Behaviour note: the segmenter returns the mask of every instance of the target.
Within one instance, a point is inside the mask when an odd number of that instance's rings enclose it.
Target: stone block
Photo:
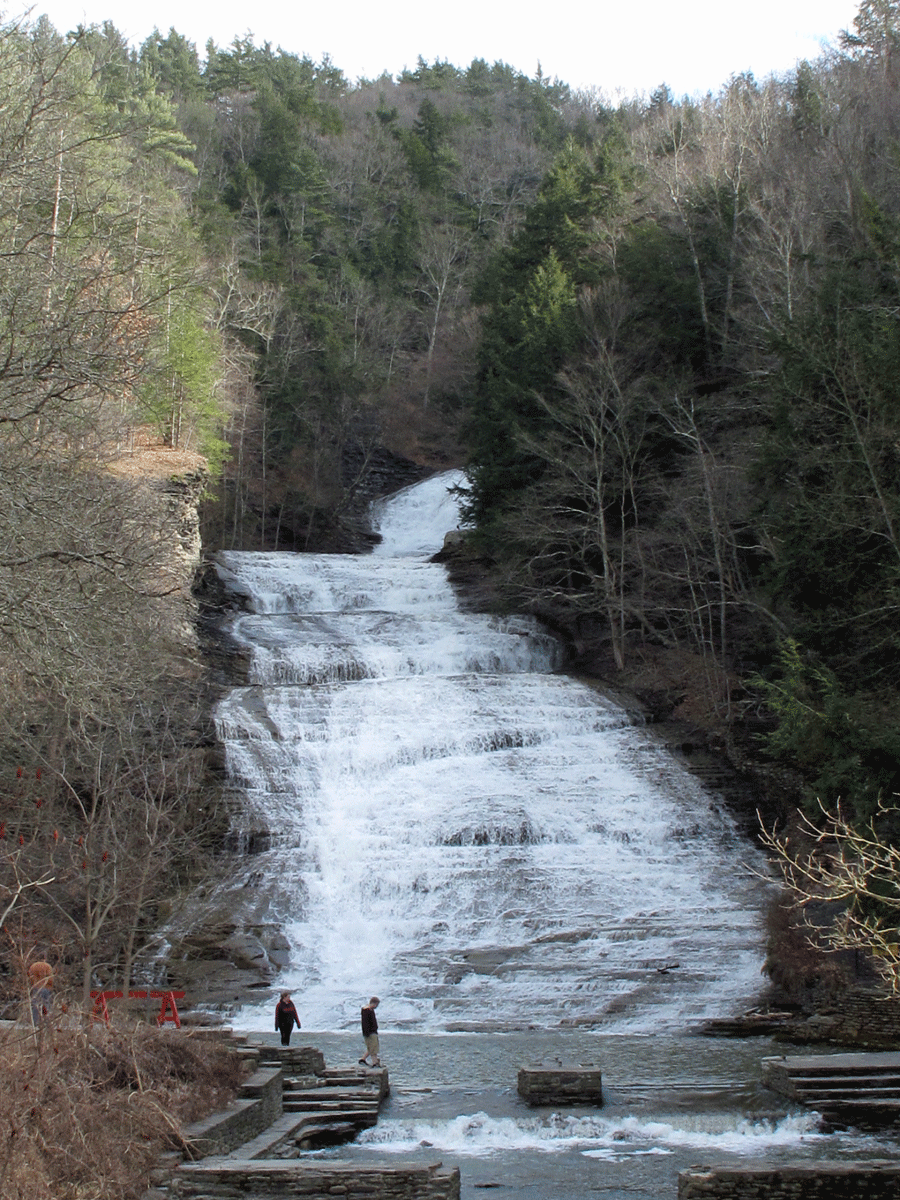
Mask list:
[[[520,1096],[530,1105],[589,1105],[600,1106],[603,1102],[601,1069],[592,1064],[566,1064],[555,1062],[520,1068],[518,1075],[517,1089]]]

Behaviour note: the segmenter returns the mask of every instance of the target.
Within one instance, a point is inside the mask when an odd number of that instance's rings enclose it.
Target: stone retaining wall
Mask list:
[[[679,1175],[678,1200],[801,1200],[834,1200],[835,1196],[851,1197],[855,1200],[895,1200],[900,1192],[900,1163],[888,1161],[854,1163],[785,1164],[779,1167],[714,1167],[694,1168]]]
[[[837,1000],[832,999],[808,1019],[791,1028],[789,1037],[793,1041],[827,1041],[835,1044],[887,1050],[900,1049],[900,998],[874,996],[864,992],[849,993]]]
[[[226,1154],[265,1131],[283,1114],[283,1074],[280,1068],[265,1068],[257,1071],[247,1079],[241,1087],[238,1098],[226,1109],[184,1128],[182,1132],[195,1158]]]
[[[321,1086],[321,1081],[318,1077],[324,1075],[326,1071],[324,1055],[319,1049],[308,1046],[284,1047],[263,1047],[258,1051],[264,1058],[265,1065],[280,1065],[288,1075],[299,1077],[304,1077],[307,1081],[308,1086]]]
[[[181,1200],[259,1200],[276,1197],[280,1200],[320,1200],[324,1197],[336,1197],[340,1200],[460,1200],[460,1178],[458,1168],[446,1168],[440,1163],[429,1165],[392,1163],[383,1167],[344,1161],[291,1163],[253,1161],[237,1164],[219,1163],[185,1164],[175,1173],[170,1188],[170,1193]]]

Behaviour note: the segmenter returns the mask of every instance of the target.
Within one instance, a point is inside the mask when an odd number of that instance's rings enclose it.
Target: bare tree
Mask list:
[[[798,815],[799,826],[795,835],[764,829],[761,837],[793,898],[805,913],[824,902],[839,906],[839,912],[832,924],[824,927],[820,920],[806,919],[811,939],[835,949],[857,949],[869,955],[885,984],[893,994],[900,994],[900,849],[879,830],[886,823],[896,823],[900,809],[881,803],[874,817],[862,824],[851,824],[839,806],[834,813],[821,807],[818,823],[802,813]]]
[[[445,221],[430,226],[423,236],[419,260],[419,279],[415,290],[424,300],[430,311],[427,321],[427,342],[425,383],[422,402],[423,408],[428,408],[431,387],[434,354],[440,328],[447,311],[459,303],[463,293],[465,269],[471,238],[453,222]]]

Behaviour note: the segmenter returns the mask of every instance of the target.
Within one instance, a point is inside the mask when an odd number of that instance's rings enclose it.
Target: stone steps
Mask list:
[[[376,1124],[382,1099],[390,1093],[386,1069],[369,1070],[364,1073],[350,1069],[337,1068],[323,1071],[313,1079],[306,1077],[284,1078],[282,1102],[284,1112],[296,1119],[294,1142],[302,1151],[353,1140],[359,1132]]]
[[[360,1096],[353,1093],[345,1093],[339,1090],[335,1097],[309,1096],[305,1090],[290,1091],[286,1089],[283,1095],[283,1103],[286,1109],[289,1104],[306,1111],[333,1111],[352,1107],[357,1110],[368,1110],[377,1112],[380,1105],[380,1098],[376,1095]]]
[[[306,1046],[288,1047],[255,1043],[252,1048],[258,1054],[260,1065],[281,1066],[287,1076],[293,1075],[322,1077],[327,1073],[324,1057],[318,1049]]]
[[[190,1133],[187,1140],[196,1154],[209,1146],[204,1158],[176,1163],[166,1172],[165,1191],[153,1194],[177,1200],[315,1200],[335,1196],[345,1200],[460,1200],[459,1168],[444,1168],[442,1164],[401,1163],[373,1164],[312,1160],[301,1156],[307,1151],[350,1141],[363,1129],[376,1125],[382,1100],[391,1092],[386,1068],[325,1068],[318,1050],[260,1047],[257,1072],[241,1089],[247,1095],[226,1114],[214,1114]],[[233,1136],[215,1135],[215,1126],[230,1127],[238,1118],[254,1135],[236,1144]],[[258,1098],[264,1102],[268,1120],[264,1129],[239,1105],[254,1106]],[[298,1069],[313,1066],[315,1071]]]
[[[248,1160],[280,1158],[285,1149],[295,1144],[295,1136],[303,1125],[305,1118],[292,1113],[285,1113],[260,1135],[241,1145],[229,1155],[224,1157],[240,1160]]]
[[[330,1103],[322,1102],[314,1104],[306,1103],[299,1097],[290,1101],[285,1101],[283,1112],[316,1114],[333,1119],[340,1118],[360,1121],[360,1127],[368,1127],[377,1121],[379,1107],[377,1103],[370,1105],[357,1102],[347,1101]]]
[[[293,1114],[302,1114],[322,1120],[341,1120],[354,1123],[358,1130],[372,1127],[377,1123],[378,1115],[378,1106],[370,1107],[347,1104],[323,1105],[308,1107],[297,1101],[294,1105],[286,1105],[284,1111]]]
[[[778,1056],[764,1059],[762,1063],[763,1082],[764,1086],[818,1110],[831,1119],[850,1119],[864,1117],[883,1123],[893,1123],[900,1114],[900,1053],[887,1052],[866,1054],[839,1054],[815,1056]]]
[[[301,1099],[307,1104],[347,1102],[373,1103],[377,1106],[381,1099],[380,1092],[373,1087],[336,1087],[321,1088],[297,1086],[295,1082],[287,1078],[284,1082],[284,1097]]]

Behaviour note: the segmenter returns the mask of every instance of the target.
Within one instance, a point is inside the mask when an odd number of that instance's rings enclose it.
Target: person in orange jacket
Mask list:
[[[32,1020],[33,1024],[36,1028],[48,1014],[52,1000],[53,969],[50,964],[40,959],[30,964],[28,971]]]

